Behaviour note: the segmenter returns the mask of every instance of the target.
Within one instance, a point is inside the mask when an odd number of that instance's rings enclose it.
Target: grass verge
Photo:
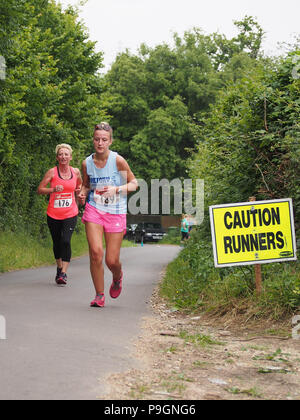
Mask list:
[[[258,296],[255,290],[255,278],[253,266],[232,267],[220,269],[214,268],[211,241],[205,239],[202,233],[198,231],[192,234],[188,242],[177,258],[169,265],[160,288],[160,295],[168,300],[172,308],[186,312],[202,312],[217,317],[230,317],[235,320],[239,317],[245,321],[258,321],[264,319],[279,321],[286,319],[290,319],[291,315],[300,311],[300,265],[298,261],[262,265],[263,287],[263,293]]]
[[[37,267],[45,265],[50,265],[55,264],[52,248],[52,242],[50,234],[43,238],[36,238],[24,232],[1,231],[0,236],[1,251],[0,258],[0,273],[17,270]],[[88,254],[88,246],[84,229],[81,227],[75,231],[72,237],[72,258],[82,256]],[[124,240],[122,245],[123,247],[134,246],[131,242]]]

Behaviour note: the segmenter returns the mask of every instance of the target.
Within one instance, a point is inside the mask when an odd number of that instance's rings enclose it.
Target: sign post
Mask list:
[[[255,264],[254,268],[255,272],[255,278],[256,290],[257,294],[261,294],[262,290],[262,280],[261,265],[259,264]],[[256,201],[256,197],[253,196],[249,198],[249,202],[252,202]]]
[[[262,288],[261,269],[261,264],[267,263],[288,261],[297,259],[296,252],[296,243],[292,202],[290,198],[286,199],[259,201],[255,201],[255,197],[250,197],[249,202],[209,206],[215,267],[222,267],[255,264],[255,269],[256,287],[257,293],[261,293]]]

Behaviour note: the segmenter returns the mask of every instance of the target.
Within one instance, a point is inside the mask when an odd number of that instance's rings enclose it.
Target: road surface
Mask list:
[[[86,400],[95,399],[106,392],[105,377],[109,374],[123,371],[137,366],[138,361],[133,356],[133,344],[140,332],[142,318],[150,309],[147,303],[163,269],[178,254],[178,247],[172,246],[147,245],[134,248],[122,248],[121,255],[125,275],[122,295],[114,301],[109,296],[111,277],[109,271],[105,270],[106,304],[105,308],[90,308],[89,303],[95,297],[89,270],[89,258],[85,257],[72,260],[69,270],[69,279],[67,287],[57,287],[54,280],[56,270],[53,266],[14,272],[0,275],[0,320],[3,334],[3,320],[6,320],[5,339],[0,339],[0,400]]]

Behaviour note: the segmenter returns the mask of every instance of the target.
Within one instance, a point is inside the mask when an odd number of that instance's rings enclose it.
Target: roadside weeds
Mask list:
[[[106,400],[120,399],[125,400],[259,400],[300,400],[300,341],[279,334],[275,336],[255,330],[241,330],[202,315],[196,316],[183,314],[168,308],[167,304],[160,298],[156,289],[151,299],[152,315],[143,319],[142,334],[134,345],[135,349],[133,357],[137,359],[137,368],[109,376],[107,380],[109,391],[106,395],[98,398]],[[275,325],[274,332],[279,330]]]

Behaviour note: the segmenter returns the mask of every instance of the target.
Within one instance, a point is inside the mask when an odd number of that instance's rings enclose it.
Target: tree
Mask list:
[[[198,28],[185,32],[182,38],[175,32],[172,46],[164,43],[151,48],[142,43],[136,56],[127,51],[118,56],[110,71],[104,77],[104,91],[100,98],[111,116],[111,123],[114,128],[115,141],[114,146],[118,152],[131,162],[137,173],[147,180],[154,176],[181,177],[185,175],[185,162],[188,155],[195,147],[195,138],[191,135],[190,126],[198,123],[209,110],[210,105],[214,103],[220,89],[230,81],[239,79],[241,70],[249,66],[258,54],[263,32],[253,18],[246,17],[243,21],[235,23],[240,33],[230,40],[219,34],[206,35]],[[167,166],[159,156],[159,150],[168,160]],[[182,130],[177,129],[176,119],[181,124]],[[171,112],[172,107],[176,109],[175,113]]]
[[[293,67],[293,55],[300,53],[296,51],[276,62],[272,60],[263,60],[255,63],[244,72],[242,77],[222,91],[217,102],[212,108],[208,117],[203,119],[202,126],[197,127],[196,134],[198,141],[198,150],[190,163],[190,173],[193,178],[205,178],[206,188],[206,205],[235,202],[248,201],[249,196],[255,195],[259,199],[282,198],[293,198],[295,213],[295,220],[299,222],[300,210],[300,179],[299,164],[300,154],[299,141],[300,127],[299,123],[300,107],[299,100],[300,80],[292,77]]]
[[[190,120],[188,116],[187,108],[179,96],[171,100],[166,100],[165,106],[151,111],[148,118],[147,125],[134,136],[130,144],[132,165],[134,164],[136,174],[148,182],[152,179],[160,179],[165,178],[170,179],[180,177],[184,177],[186,164],[185,158],[188,154],[184,149],[191,145],[190,141],[191,137],[190,132]]]
[[[1,209],[0,226],[20,227],[24,224],[38,234],[44,218],[45,198],[36,195],[36,188],[46,169],[55,164],[54,150],[58,143],[66,142],[71,144],[75,151],[74,164],[78,165],[83,157],[91,150],[92,125],[107,117],[100,101],[100,93],[102,89],[102,81],[97,72],[102,67],[102,54],[94,51],[95,44],[89,41],[87,31],[79,21],[75,10],[70,8],[64,12],[53,0],[21,1],[11,0],[0,5],[3,15],[4,31],[10,42],[4,42],[0,36],[1,53],[5,56],[7,67],[7,78],[0,82],[0,183],[1,187],[0,202]],[[12,180],[16,180],[12,191]]]

